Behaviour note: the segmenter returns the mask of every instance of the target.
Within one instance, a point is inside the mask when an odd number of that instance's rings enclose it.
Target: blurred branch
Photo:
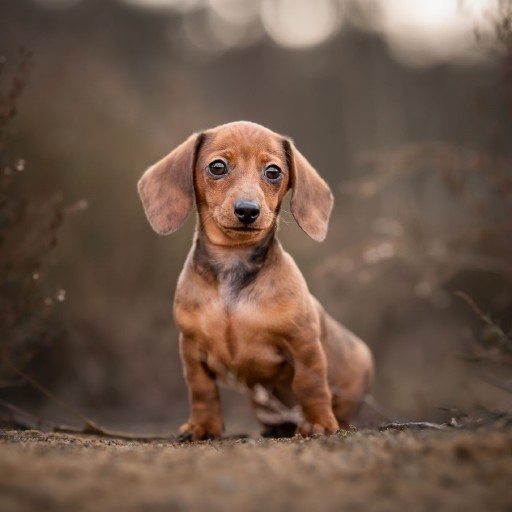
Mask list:
[[[14,425],[25,429],[28,428],[40,427],[45,424],[49,425],[49,423],[17,406],[9,402],[0,399],[0,406],[6,409],[11,412],[11,420]],[[18,419],[19,416],[29,419],[29,423],[23,422]]]
[[[112,430],[102,427],[88,418],[79,411],[52,393],[32,377],[28,375],[6,358],[3,357],[4,360],[19,377],[41,393],[47,398],[84,424],[81,428],[74,427],[67,425],[59,425],[40,418],[8,402],[0,400],[0,405],[10,411],[35,421],[36,425],[48,425],[52,431],[57,432],[91,434],[105,437],[127,439],[127,440],[134,439],[140,440],[150,438],[147,436],[143,436]],[[158,439],[158,437],[151,436],[150,439]]]
[[[38,382],[24,372],[9,360],[8,358],[4,357],[4,359],[14,372],[26,382],[45,396],[65,410],[71,415],[75,417],[84,423],[84,430],[93,432],[97,430],[101,432],[101,428],[96,425],[90,420],[75,409],[57,397]]]
[[[491,318],[482,311],[471,297],[465,293],[461,291],[457,291],[453,294],[458,297],[468,304],[476,315],[485,323],[488,325],[494,326],[495,325]]]
[[[406,418],[387,408],[377,401],[373,395],[367,394],[364,398],[364,403],[373,409],[384,418],[388,420],[392,419],[404,422],[407,422]]]
[[[482,322],[493,329],[495,336],[495,344],[499,346],[501,349],[505,349],[507,352],[512,353],[512,340],[503,330],[500,326],[495,323],[489,315],[485,314],[472,298],[464,292],[457,291],[453,294],[466,302]]]
[[[410,422],[398,423],[394,422],[392,423],[388,423],[380,426],[378,431],[396,430],[400,431],[409,430],[424,430],[428,429],[439,430],[444,430],[448,428],[453,428],[452,425],[441,424],[429,422]]]
[[[508,199],[512,199],[512,180],[508,171],[512,166],[512,158],[498,156],[469,148],[460,147],[454,144],[433,141],[429,142],[412,143],[393,150],[375,150],[362,153],[359,159],[359,166],[370,167],[377,175],[369,178],[348,182],[341,188],[342,192],[368,198],[372,197],[383,188],[400,177],[417,173],[426,170],[433,170],[441,173],[452,190],[459,192],[463,191],[465,185],[462,172],[468,172],[485,176],[493,188],[506,195]]]
[[[491,362],[512,365],[512,358],[509,354],[512,353],[512,340],[493,320],[490,316],[483,311],[470,296],[458,290],[455,295],[464,301],[484,324],[491,329],[494,336],[492,340],[494,346],[487,349],[476,352],[473,350],[458,356],[469,362]],[[479,371],[477,375],[483,381],[499,389],[512,393],[512,383],[503,380],[487,372]],[[500,353],[492,352],[492,348],[497,348]],[[504,354],[505,350],[508,354]]]
[[[16,104],[26,86],[29,70],[32,63],[32,52],[22,45],[19,50],[19,63],[17,75],[11,83],[7,91],[0,90],[0,149],[3,143],[2,132],[11,120],[16,116],[17,110]],[[4,56],[0,56],[0,79],[5,71],[5,67],[7,60]]]
[[[504,381],[487,372],[480,372],[479,377],[481,380],[491,385],[509,393],[512,393],[512,383],[510,382]]]
[[[477,363],[484,362],[505,365],[512,365],[512,357],[508,357],[500,353],[491,353],[487,350],[483,350],[477,351],[474,348],[473,350],[456,354],[456,357],[470,363]]]

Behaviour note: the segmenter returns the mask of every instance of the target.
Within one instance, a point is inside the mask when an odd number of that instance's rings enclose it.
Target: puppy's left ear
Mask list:
[[[185,222],[192,208],[194,200],[193,174],[200,146],[204,138],[203,133],[193,135],[158,162],[145,171],[137,185],[146,215],[152,228],[159,234],[170,234],[180,228]]]
[[[324,240],[327,232],[328,223],[334,200],[330,188],[313,167],[297,149],[292,141],[284,138],[283,143],[290,171],[292,193],[291,202],[291,211],[299,226],[314,240],[320,242]]]

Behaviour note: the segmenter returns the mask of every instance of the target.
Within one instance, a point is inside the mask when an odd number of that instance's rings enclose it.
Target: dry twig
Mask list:
[[[84,425],[81,427],[75,427],[64,424],[56,424],[47,420],[41,419],[17,406],[5,401],[0,401],[0,405],[11,412],[30,420],[35,428],[45,425],[54,432],[88,434],[112,438],[117,438],[129,440],[162,439],[169,439],[169,436],[162,437],[132,434],[109,429],[101,426],[84,415],[79,411],[53,394],[42,385],[11,362],[7,357],[2,358],[12,369],[17,375],[51,401],[55,403],[69,414],[79,420]],[[22,427],[26,429],[27,425],[18,421],[13,417],[13,423],[17,423]]]

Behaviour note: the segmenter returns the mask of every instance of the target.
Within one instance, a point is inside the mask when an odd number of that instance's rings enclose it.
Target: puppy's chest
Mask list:
[[[249,383],[253,383],[264,380],[274,378],[276,372],[285,360],[284,354],[280,348],[279,338],[269,328],[272,322],[266,324],[262,319],[268,312],[252,304],[240,304],[236,307],[226,308],[220,308],[213,314],[203,314],[199,320],[198,335],[199,349],[203,353],[209,368],[221,379],[232,378]]]
[[[195,340],[207,366],[220,378],[227,375],[234,376],[241,381],[273,379],[279,367],[285,360],[280,348],[282,340],[279,334],[283,316],[274,313],[272,307],[280,293],[272,279],[276,269],[268,260],[269,245],[243,252],[228,251],[222,259],[212,257],[198,241],[194,250],[191,263],[182,280],[176,296],[176,319],[183,333],[189,333]]]

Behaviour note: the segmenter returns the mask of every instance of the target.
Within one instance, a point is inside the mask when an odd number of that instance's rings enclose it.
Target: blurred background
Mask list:
[[[285,211],[279,233],[284,246],[296,259],[314,293],[330,313],[368,342],[376,357],[377,375],[373,393],[380,406],[365,406],[358,425],[397,419],[447,419],[441,407],[473,413],[509,408],[512,309],[512,20],[509,0],[59,0],[2,0],[0,7],[1,216],[0,221],[0,341],[2,353],[53,392],[103,424],[175,431],[188,415],[187,394],[178,355],[178,337],[171,312],[174,287],[192,240],[194,217],[182,230],[167,238],[154,234],[147,223],[135,187],[142,172],[193,132],[238,119],[252,120],[290,137],[332,187],[336,200],[327,240],[321,246],[306,237]],[[56,420],[66,419],[62,411],[20,379],[7,362],[0,376],[0,398]],[[228,431],[258,431],[243,397],[225,391],[223,401]]]

